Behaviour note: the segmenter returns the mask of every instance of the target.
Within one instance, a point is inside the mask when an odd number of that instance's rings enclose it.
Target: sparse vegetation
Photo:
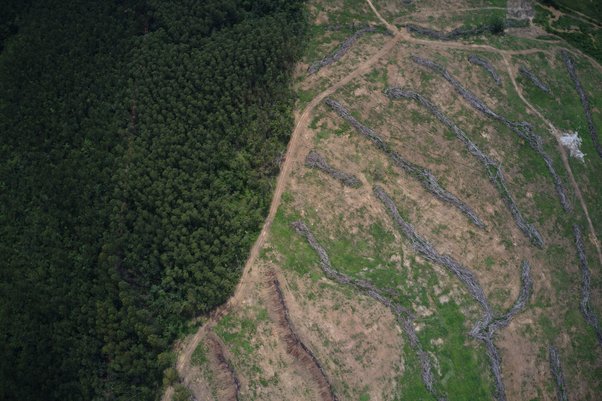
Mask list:
[[[426,98],[416,92],[408,90],[403,90],[395,87],[386,89],[386,95],[393,99],[404,98],[413,99],[417,101],[434,115],[440,121],[454,132],[457,138],[462,141],[470,153],[485,166],[487,174],[490,180],[499,192],[506,205],[510,211],[517,225],[520,229],[530,240],[534,245],[543,248],[544,244],[544,240],[539,232],[533,225],[525,220],[514,199],[507,189],[506,182],[500,164],[484,153],[467,137],[465,133],[436,106]]]
[[[472,208],[445,189],[440,185],[437,179],[429,170],[410,162],[406,160],[398,153],[391,149],[390,145],[386,143],[371,129],[362,124],[339,103],[332,99],[327,99],[326,102],[337,114],[354,127],[356,131],[370,140],[377,148],[385,153],[394,163],[397,166],[412,176],[418,179],[425,188],[439,199],[452,205],[466,215],[474,225],[484,229],[485,225],[472,209]]]
[[[314,62],[308,69],[308,74],[313,74],[317,73],[320,69],[338,61],[342,57],[346,54],[351,47],[357,40],[361,36],[367,33],[376,31],[375,27],[366,27],[357,31],[338,46],[336,50],[329,54],[319,61]]]
[[[529,123],[524,121],[520,122],[511,121],[495,112],[451,75],[445,68],[438,64],[426,59],[418,57],[412,57],[413,61],[420,65],[424,66],[442,75],[471,106],[485,115],[501,122],[505,125],[520,137],[526,141],[528,145],[542,157],[551,176],[554,182],[554,185],[562,206],[566,212],[571,211],[571,206],[568,199],[564,185],[557,172],[550,157],[544,149],[542,138],[533,131],[533,126]],[[536,77],[522,66],[518,70],[523,71],[538,83],[542,85]],[[546,86],[545,91],[549,92]]]
[[[599,28],[602,20],[602,8],[598,2],[590,2],[586,0],[572,1],[568,2],[563,0],[565,4],[561,6],[555,1],[551,5],[558,9],[562,14],[556,19],[553,17],[553,13],[540,5],[535,6],[536,13],[534,22],[542,26],[548,32],[562,38],[572,45],[593,57],[599,62],[602,62],[602,49],[600,45],[602,40],[602,30]],[[573,8],[581,8],[581,12],[586,14],[585,18],[575,12]],[[594,17],[592,20],[587,17],[588,14]]]

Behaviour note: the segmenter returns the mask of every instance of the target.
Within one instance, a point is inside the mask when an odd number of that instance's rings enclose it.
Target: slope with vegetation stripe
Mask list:
[[[241,400],[316,400],[324,381],[310,373],[315,367],[287,350],[287,341],[280,334],[279,317],[270,311],[274,296],[262,283],[268,273],[277,274],[282,298],[286,300],[288,325],[312,354],[330,383],[330,393],[340,400],[438,400],[555,400],[555,387],[569,399],[598,400],[600,392],[600,349],[597,338],[600,299],[598,183],[600,164],[588,129],[587,112],[562,57],[563,51],[569,52],[591,109],[592,125],[599,127],[600,108],[595,106],[600,66],[561,39],[545,35],[533,24],[506,30],[503,35],[480,34],[444,41],[411,35],[403,28],[412,23],[441,33],[481,23],[490,14],[507,15],[506,0],[440,2],[428,0],[407,4],[393,0],[309,0],[308,9],[312,23],[309,49],[296,71],[300,102],[295,105],[299,118],[285,161],[286,173],[278,177],[283,196],[273,198],[274,220],[268,218],[246,265],[245,274],[231,301],[199,326],[179,357],[178,372],[196,399],[212,399],[211,392],[220,388],[209,367],[186,367],[191,355],[202,351],[203,338],[220,337],[240,380]],[[390,41],[373,34],[360,37],[346,54],[309,76],[306,67],[340,47],[350,33],[367,22],[386,25],[396,36]],[[438,201],[430,180],[417,181],[407,163],[429,172],[443,188],[467,203],[484,224],[479,229],[454,205]],[[573,159],[557,141],[567,131],[580,136],[584,159]],[[362,185],[344,185],[341,172],[357,178]],[[316,153],[327,163],[315,169]],[[537,86],[538,81],[549,87],[549,94]],[[470,62],[473,54],[487,64]],[[574,225],[582,235],[578,241],[573,232]]]
[[[292,98],[289,88],[290,71],[299,55],[305,27],[301,1],[188,1],[128,0],[116,3],[81,0],[73,2],[33,1],[23,5],[4,5],[11,13],[3,14],[0,62],[0,189],[0,252],[5,259],[0,275],[0,351],[4,360],[0,368],[0,399],[138,399],[154,399],[164,370],[174,363],[169,344],[186,329],[186,321],[221,304],[232,290],[249,247],[260,226],[269,204],[272,178],[278,172],[277,157],[283,149],[292,126]]]

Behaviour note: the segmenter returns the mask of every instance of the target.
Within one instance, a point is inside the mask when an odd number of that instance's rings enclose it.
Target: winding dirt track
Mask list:
[[[437,41],[417,38],[387,22],[373,5],[371,0],[366,0],[368,4],[378,19],[394,34],[394,38],[389,39],[379,51],[361,64],[354,70],[343,78],[313,98],[298,117],[296,125],[292,133],[276,184],[268,215],[257,239],[251,249],[238,284],[231,298],[212,313],[206,323],[201,326],[195,334],[184,346],[177,360],[176,368],[185,385],[192,388],[192,377],[191,356],[201,340],[230,308],[240,305],[242,300],[241,287],[248,284],[249,268],[254,264],[267,237],[280,204],[283,193],[294,166],[303,163],[304,156],[304,134],[313,110],[327,97],[357,77],[370,71],[372,66],[393,49],[396,44],[402,40],[409,43],[419,44],[434,48],[448,49],[479,50],[496,53],[502,56],[515,89],[521,99],[530,110],[547,124],[554,136],[558,139],[560,133],[546,118],[525,99],[516,82],[514,73],[508,60],[509,56],[530,54],[542,52],[550,52],[550,50],[535,48],[514,51],[498,49],[489,45],[466,44],[450,41]],[[587,207],[572,173],[566,153],[562,147],[558,145],[561,156],[570,178],[571,183],[583,209],[588,222],[591,240],[597,248],[598,256],[602,264],[602,252],[591,221],[589,215]],[[591,58],[574,49],[565,49],[571,52],[587,58],[594,66],[602,72],[602,67]],[[163,395],[163,400],[169,400],[173,390],[170,386]]]

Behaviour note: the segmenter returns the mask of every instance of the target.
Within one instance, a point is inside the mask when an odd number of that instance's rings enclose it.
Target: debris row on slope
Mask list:
[[[350,22],[352,23],[342,24],[341,24],[320,25],[320,27],[327,31],[347,31],[352,33],[361,29],[366,28],[366,24],[359,24],[354,22]]]
[[[570,77],[574,84],[579,96],[584,111],[588,126],[588,129],[597,153],[602,159],[602,146],[599,139],[597,130],[594,124],[591,112],[591,106],[588,98],[576,72],[574,61],[566,50],[561,50],[561,55],[569,73]]]
[[[497,72],[495,68],[489,61],[474,54],[470,54],[468,57],[468,61],[473,64],[478,65],[484,68],[492,77],[498,86],[501,85],[501,78]]]
[[[328,164],[324,157],[314,150],[311,150],[305,160],[305,165],[309,167],[318,169],[330,175],[345,185],[354,188],[360,187],[361,183],[359,179],[353,175],[344,172],[340,170],[336,169]]]
[[[525,66],[520,64],[519,68],[519,72],[528,79],[537,87],[546,93],[550,93],[550,88],[543,82],[530,70]]]
[[[557,397],[558,401],[568,401],[567,389],[561,365],[559,352],[553,345],[549,345],[549,353],[550,369],[555,381]]]
[[[218,383],[219,397],[220,400],[231,401],[240,401],[240,382],[234,369],[226,358],[223,346],[221,342],[216,335],[210,332],[207,336],[205,341],[208,347],[209,355],[216,368],[216,383]]]
[[[414,316],[412,312],[400,305],[393,302],[385,296],[374,286],[370,283],[364,280],[360,280],[349,277],[333,269],[326,251],[315,238],[313,234],[304,222],[300,221],[292,222],[292,226],[299,235],[305,238],[313,250],[317,253],[320,260],[320,266],[326,276],[340,284],[352,286],[390,309],[393,313],[401,327],[408,337],[410,342],[410,346],[414,349],[418,356],[421,364],[422,378],[426,388],[433,396],[438,397],[434,388],[431,362],[429,357],[420,344],[413,324]],[[445,398],[439,397],[439,401],[445,401]]]
[[[489,330],[493,332],[505,327],[507,327],[514,316],[522,311],[526,306],[532,293],[533,283],[530,273],[530,266],[527,261],[523,261],[521,265],[521,286],[519,294],[515,302],[512,307],[508,312],[508,313],[497,319],[489,325]]]
[[[388,213],[402,233],[410,240],[415,250],[428,260],[436,263],[451,271],[465,286],[473,298],[481,305],[484,315],[475,325],[469,334],[475,338],[484,342],[489,359],[496,389],[496,400],[501,401],[506,401],[505,387],[501,372],[501,358],[493,340],[496,331],[508,325],[512,317],[522,310],[530,297],[532,288],[532,281],[530,275],[530,265],[524,260],[521,273],[522,283],[520,294],[511,310],[501,318],[494,319],[493,312],[480,285],[472,272],[448,255],[440,254],[428,241],[417,234],[413,226],[405,221],[401,216],[395,204],[381,186],[374,186],[374,195],[383,203]]]
[[[489,178],[500,194],[504,202],[511,213],[518,227],[536,247],[543,248],[544,242],[543,238],[537,229],[531,224],[526,221],[522,215],[516,203],[507,188],[505,180],[501,166],[495,161],[479,149],[456,124],[443,113],[440,109],[427,99],[416,92],[408,90],[403,90],[397,87],[386,89],[385,93],[389,98],[394,99],[404,98],[416,100],[424,107],[430,111],[437,119],[452,130],[455,134],[465,145],[470,153],[478,159],[485,167]]]
[[[331,64],[337,61],[347,53],[351,47],[357,40],[360,37],[366,33],[371,32],[375,32],[377,28],[368,26],[357,31],[340,44],[338,48],[332,53],[328,55],[323,59],[312,64],[308,69],[308,74],[313,74],[317,72],[322,68]]]
[[[523,261],[521,267],[521,289],[518,297],[510,311],[501,317],[495,319],[483,327],[476,326],[471,333],[474,337],[484,342],[486,347],[486,350],[491,362],[491,368],[493,373],[496,389],[496,398],[501,401],[506,400],[505,389],[501,372],[501,358],[493,340],[496,331],[509,325],[512,318],[524,309],[532,293],[532,279],[530,275],[530,266],[527,261]],[[477,327],[481,330],[476,332]]]
[[[276,323],[282,331],[287,351],[292,356],[302,364],[310,374],[316,383],[322,400],[325,401],[337,401],[338,399],[330,382],[324,370],[319,361],[312,351],[301,341],[291,321],[289,311],[278,279],[274,271],[270,270],[267,274],[269,288],[272,292],[275,310],[277,317]]]
[[[448,255],[440,255],[430,243],[416,233],[413,226],[403,220],[397,209],[393,201],[384,190],[381,186],[374,186],[374,193],[379,200],[385,205],[391,217],[402,232],[411,242],[415,250],[424,256],[426,259],[441,265],[450,270],[467,288],[472,297],[476,300],[489,315],[486,320],[490,321],[492,317],[491,308],[486,299],[484,292],[471,271],[457,262]]]
[[[530,147],[538,153],[542,157],[553,180],[556,192],[559,198],[562,207],[567,212],[571,210],[571,205],[564,186],[561,179],[554,168],[551,158],[544,150],[542,138],[533,132],[532,126],[527,122],[517,122],[511,121],[495,112],[480,99],[471,91],[466,88],[442,66],[430,60],[412,55],[412,60],[416,63],[438,73],[453,86],[456,91],[474,108],[489,117],[502,123],[528,143]]]
[[[471,208],[451,193],[440,186],[436,177],[428,169],[410,162],[406,160],[397,153],[372,130],[361,123],[354,117],[339,102],[329,98],[324,102],[330,107],[341,117],[346,121],[359,133],[371,140],[375,146],[385,153],[394,163],[398,167],[405,171],[410,175],[418,179],[424,188],[441,200],[454,206],[469,218],[472,223],[478,227],[482,228],[486,227],[484,223]]]
[[[582,278],[581,289],[580,309],[587,323],[593,328],[599,344],[602,346],[602,332],[600,328],[599,322],[594,312],[590,303],[590,299],[591,291],[590,287],[591,275],[586,256],[581,231],[579,227],[576,223],[573,227],[575,239],[575,243],[577,250]]]
[[[478,35],[489,32],[493,33],[496,27],[492,25],[482,25],[475,28],[462,28],[462,27],[454,29],[448,32],[444,32],[428,28],[413,24],[405,24],[406,30],[410,33],[425,36],[433,39],[445,41],[454,40],[459,38]]]

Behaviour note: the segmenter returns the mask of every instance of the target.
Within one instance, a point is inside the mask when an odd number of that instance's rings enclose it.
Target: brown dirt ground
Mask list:
[[[389,373],[402,370],[401,352],[402,340],[394,318],[390,311],[374,301],[363,296],[351,300],[325,279],[317,282],[292,275],[286,275],[295,283],[296,291],[290,291],[287,301],[299,335],[309,343],[331,375],[331,379],[341,399],[358,399],[363,392],[367,392],[371,399],[393,399],[396,378]],[[310,291],[318,294],[315,302],[301,298]]]
[[[279,338],[286,344],[287,351],[296,361],[299,366],[299,370],[303,371],[313,382],[315,386],[316,399],[320,398],[325,401],[336,401],[336,396],[333,386],[325,372],[321,361],[317,358],[315,354],[300,337],[294,324],[291,320],[292,316],[289,311],[288,303],[285,298],[282,288],[281,282],[275,269],[270,269],[266,274],[266,283],[268,298],[266,301],[269,305],[270,316],[272,321],[277,322]]]

